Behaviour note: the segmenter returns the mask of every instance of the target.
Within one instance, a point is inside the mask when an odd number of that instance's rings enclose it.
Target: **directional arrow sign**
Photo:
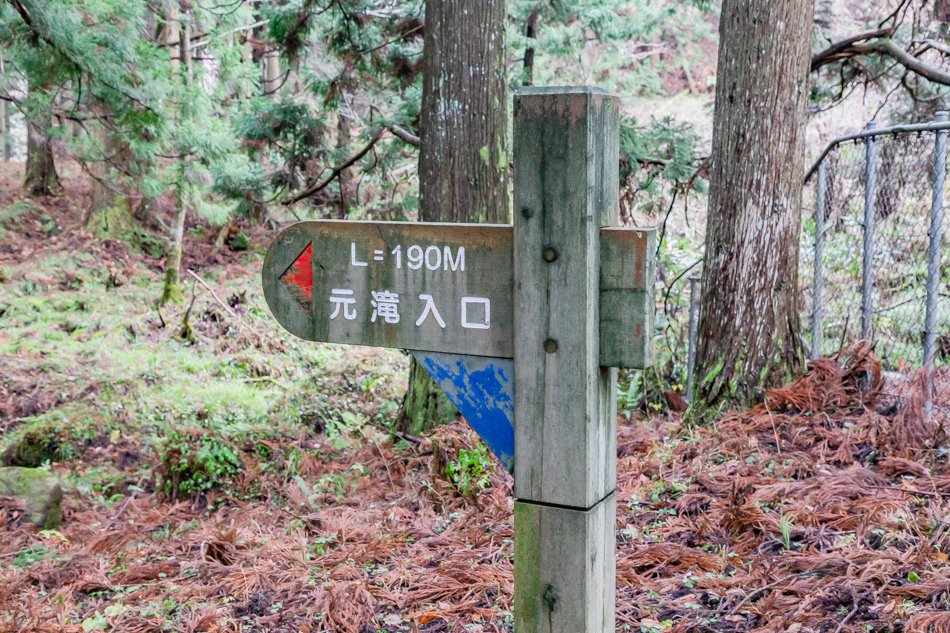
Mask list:
[[[303,221],[282,230],[269,249],[263,267],[264,295],[273,314],[288,331],[307,340],[503,358],[513,358],[513,231],[511,225],[331,221]],[[646,367],[651,359],[654,230],[602,228],[600,264],[600,361],[603,366]],[[569,261],[570,253],[560,254],[554,246],[537,255],[555,266]]]
[[[284,327],[299,337],[310,340],[438,352],[464,352],[475,355],[511,358],[513,353],[512,310],[512,230],[510,226],[370,222],[316,221],[294,224],[281,233],[268,251],[263,270],[264,295],[272,312]]]

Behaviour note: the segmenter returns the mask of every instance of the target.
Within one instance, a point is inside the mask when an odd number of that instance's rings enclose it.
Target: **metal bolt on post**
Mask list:
[[[872,329],[873,255],[874,211],[874,199],[876,174],[875,167],[876,144],[874,136],[868,136],[866,142],[864,208],[863,246],[862,250],[863,258],[861,296],[861,338],[870,342]],[[876,124],[873,120],[867,123],[866,130],[870,131],[876,129]]]
[[[689,276],[690,288],[690,295],[688,329],[687,372],[687,385],[686,402],[692,402],[694,388],[693,381],[694,375],[698,325],[698,316],[700,301],[699,293],[701,277],[697,274],[693,274]]]
[[[948,130],[944,129],[936,132],[932,185],[932,202],[930,219],[928,259],[928,273],[926,289],[926,306],[924,347],[923,354],[924,358],[926,394],[925,399],[925,412],[929,420],[932,411],[935,349],[937,332],[936,319],[940,277],[943,211],[943,194],[946,175]],[[949,119],[947,110],[936,114],[936,123],[945,122]]]
[[[820,355],[822,316],[821,312],[822,306],[822,279],[823,247],[825,227],[826,165],[824,161],[819,164],[817,178],[817,186],[816,205],[814,218],[815,224],[814,253],[813,280],[812,342],[810,359],[815,361]]]

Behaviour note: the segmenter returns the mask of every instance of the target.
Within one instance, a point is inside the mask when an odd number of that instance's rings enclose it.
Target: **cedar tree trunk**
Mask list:
[[[505,61],[505,24],[507,9],[505,0],[426,0],[425,17],[423,94],[420,117],[421,143],[419,162],[420,220],[427,221],[504,223],[508,221],[507,84]],[[419,433],[454,418],[455,408],[414,359],[411,364],[408,390],[399,413],[398,428],[404,432]]]
[[[29,112],[27,124],[27,156],[25,169],[24,188],[27,194],[31,196],[51,195],[59,184],[54,163],[52,143],[49,134],[49,129],[51,121],[51,113],[42,107],[39,111]],[[28,77],[28,89],[32,92],[39,90],[40,86]]]
[[[809,85],[808,81],[814,0],[770,0],[755,4],[742,0],[724,0],[722,8],[712,153],[710,161],[710,193],[696,377],[699,401],[709,408],[729,400],[748,401],[757,395],[758,388],[779,384],[803,369],[803,352],[797,306],[798,252],[805,149],[804,127]]]
[[[169,247],[166,255],[164,284],[161,303],[180,302],[183,297],[180,280],[183,251],[183,236],[189,204],[189,172],[187,168],[188,157],[180,157],[178,161],[179,172],[176,184],[176,203],[177,209]],[[178,69],[182,78],[182,83],[186,86],[190,86],[193,69],[193,61],[191,45],[191,27],[187,7],[183,2],[181,8],[179,34],[179,57],[180,61]],[[182,103],[179,115],[184,119],[190,116],[188,103]],[[179,150],[184,154],[184,147]]]

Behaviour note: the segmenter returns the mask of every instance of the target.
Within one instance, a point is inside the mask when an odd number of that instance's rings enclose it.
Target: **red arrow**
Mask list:
[[[311,242],[281,276],[280,280],[289,286],[295,297],[308,312],[312,312],[312,287],[313,283],[312,264],[312,244]]]

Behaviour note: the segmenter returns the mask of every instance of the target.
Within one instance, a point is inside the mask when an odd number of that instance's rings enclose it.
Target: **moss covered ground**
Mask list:
[[[159,308],[163,264],[136,244],[95,238],[74,222],[80,194],[27,202],[0,187],[0,450],[4,461],[47,469],[59,476],[65,494],[60,528],[42,531],[24,522],[22,502],[0,496],[0,631],[205,631],[378,633],[511,632],[513,548],[511,479],[460,420],[422,438],[391,432],[407,378],[407,358],[399,352],[303,343],[282,332],[266,313],[258,281],[261,251],[271,232],[244,226],[251,248],[237,251],[216,244],[214,227],[189,226],[185,263],[207,286],[185,273],[185,302]],[[945,427],[950,400],[940,399],[931,421],[922,415],[919,384],[911,377],[886,382],[871,351],[860,347],[814,364],[807,377],[772,393],[752,411],[730,412],[712,427],[695,428],[626,394],[618,424],[617,619],[620,632],[934,632],[950,628],[950,472]],[[82,183],[66,175],[67,194]],[[191,336],[182,336],[186,312]]]

